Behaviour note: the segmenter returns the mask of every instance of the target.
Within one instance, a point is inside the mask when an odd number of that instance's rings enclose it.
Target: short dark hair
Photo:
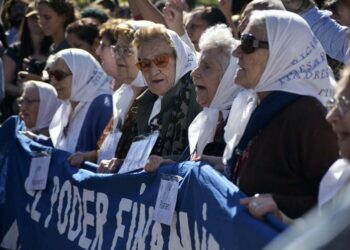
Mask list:
[[[67,29],[66,30],[67,33],[73,33],[81,40],[86,41],[89,45],[93,45],[95,39],[99,37],[99,27],[97,23],[95,22],[90,18],[82,18],[68,25]]]

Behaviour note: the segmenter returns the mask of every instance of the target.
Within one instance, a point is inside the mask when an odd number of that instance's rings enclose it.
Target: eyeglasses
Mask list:
[[[340,116],[344,116],[349,110],[350,106],[350,102],[345,96],[341,96],[337,99],[331,98],[327,103],[326,105],[328,112],[335,108],[337,108],[338,111]]]
[[[115,57],[117,55],[121,57],[124,57],[132,55],[134,52],[131,48],[127,47],[123,47],[118,45],[115,45],[111,46],[112,51]]]
[[[138,63],[135,65],[137,66],[139,70],[144,71],[150,70],[152,62],[159,68],[166,68],[172,55],[170,54],[162,54],[157,56],[156,56],[152,59],[139,59]]]
[[[73,74],[69,73],[68,73],[58,70],[54,70],[52,71],[48,71],[49,81],[51,82],[53,76],[57,81],[61,81],[67,77]]]
[[[268,49],[269,47],[269,46],[268,42],[264,41],[261,41],[255,38],[255,36],[249,33],[244,33],[246,34],[242,34],[240,39],[241,43],[241,48],[244,53],[247,54],[253,53],[257,48],[261,48]]]
[[[36,99],[31,99],[25,98],[19,97],[21,98],[17,98],[17,102],[19,106],[26,105],[31,105],[35,103],[40,102],[40,100]]]

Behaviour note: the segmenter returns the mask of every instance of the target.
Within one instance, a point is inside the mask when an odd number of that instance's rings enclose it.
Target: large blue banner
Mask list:
[[[11,118],[0,129],[0,201],[4,201],[0,206],[0,249],[153,249],[261,249],[281,231],[283,226],[271,216],[262,221],[252,218],[244,207],[239,205],[239,199],[245,196],[223,176],[204,163],[185,162],[178,164],[170,164],[163,167],[156,173],[150,174],[140,171],[123,174],[97,174],[91,171],[71,167],[67,162],[68,153],[53,148],[46,189],[42,191],[26,191],[24,184],[28,176],[31,159],[38,152],[45,151],[49,149],[29,139],[20,133],[21,123],[17,118]],[[153,221],[154,208],[162,174],[181,176],[172,227]]]

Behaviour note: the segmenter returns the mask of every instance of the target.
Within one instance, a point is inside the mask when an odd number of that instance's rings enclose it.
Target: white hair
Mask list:
[[[221,52],[224,57],[223,64],[223,68],[226,68],[229,62],[230,57],[233,50],[238,46],[238,42],[234,39],[232,34],[231,29],[224,24],[217,24],[205,30],[201,37],[199,42],[199,46],[200,52],[211,49],[217,49]]]
[[[199,44],[200,51],[206,50],[207,49],[211,49],[215,48],[223,50],[228,54],[230,54],[235,46],[239,45],[238,44],[235,40],[232,35],[231,29],[229,28],[224,24],[218,24],[216,25],[211,27],[205,30],[200,39]]]

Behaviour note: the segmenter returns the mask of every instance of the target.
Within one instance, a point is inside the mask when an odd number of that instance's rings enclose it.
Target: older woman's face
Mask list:
[[[51,65],[48,71],[50,79],[50,82],[55,89],[56,89],[58,98],[62,100],[67,100],[71,96],[72,90],[72,73],[63,59],[59,58]]]
[[[19,114],[28,129],[35,127],[39,110],[40,100],[39,90],[35,87],[31,87],[26,87],[22,95],[19,99],[20,108],[20,112]]]
[[[347,84],[343,84],[339,85],[338,89],[335,96],[336,103],[335,107],[332,108],[327,115],[327,120],[332,126],[333,131],[335,132],[337,136],[340,153],[340,155],[346,159],[350,160],[350,111],[350,83],[348,82]]]
[[[233,51],[233,55],[239,59],[238,64],[239,68],[238,69],[234,80],[236,84],[244,88],[253,89],[256,87],[265,69],[268,60],[269,54],[268,49],[262,48],[258,48],[253,52],[248,54],[242,51],[241,44]],[[263,32],[252,25],[248,24],[241,35],[249,33],[253,35],[257,40],[261,41],[265,41]]]
[[[98,46],[96,50],[96,54],[99,58],[102,66],[107,75],[114,77],[112,78],[117,78],[118,74],[118,70],[116,62],[111,49],[111,41],[105,36],[103,36],[100,41]]]
[[[118,71],[118,79],[120,82],[127,83],[131,83],[136,77],[139,71],[136,65],[137,61],[137,57],[136,48],[133,46],[131,44],[125,35],[119,35],[118,40],[113,49]]]
[[[203,107],[209,107],[215,95],[225,70],[223,60],[225,57],[220,50],[216,49],[209,49],[202,51],[198,67],[191,73],[195,87],[197,97],[196,99],[199,104]]]
[[[174,54],[174,50],[166,41],[159,39],[155,39],[141,44],[138,50],[138,55],[139,61],[149,62],[148,67],[143,68],[142,71],[149,88],[151,92],[159,96],[163,96],[173,87],[175,83],[176,67],[176,60]],[[157,63],[158,67],[155,63],[156,59],[163,59],[157,62],[162,62],[161,64]],[[165,57],[169,58],[166,63]]]

